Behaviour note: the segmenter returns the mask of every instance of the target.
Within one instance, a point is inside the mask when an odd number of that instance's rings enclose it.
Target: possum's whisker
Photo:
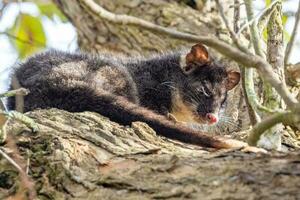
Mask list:
[[[178,89],[173,85],[170,84],[173,82],[165,82],[160,84],[161,85],[163,85],[168,87],[174,90]]]

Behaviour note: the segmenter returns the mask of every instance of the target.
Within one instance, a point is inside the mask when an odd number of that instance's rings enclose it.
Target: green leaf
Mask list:
[[[17,18],[14,25],[13,26],[9,31],[11,35],[10,39],[19,53],[20,58],[24,58],[46,47],[46,38],[42,24],[40,18],[28,14],[22,13],[17,17]]]
[[[283,14],[282,18],[282,22],[283,26],[285,26],[288,19],[288,16],[285,14]]]
[[[267,6],[269,6],[271,4],[272,0],[265,0],[266,7]]]
[[[37,5],[39,9],[41,14],[47,16],[48,18],[53,20],[53,19],[55,15],[59,17],[62,22],[68,22],[68,20],[56,6],[54,3],[48,2],[36,2],[36,6]]]

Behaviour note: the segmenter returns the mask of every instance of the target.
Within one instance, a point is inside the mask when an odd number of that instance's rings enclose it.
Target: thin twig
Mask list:
[[[2,7],[0,9],[0,19],[3,15],[3,12],[6,7],[7,7],[8,3],[9,2],[2,2]]]
[[[230,26],[228,21],[225,15],[224,10],[222,6],[219,1],[220,0],[215,0],[219,11],[222,19],[226,27],[229,32],[230,35],[233,42],[238,48],[244,52],[246,52],[247,51],[245,46],[244,46],[239,42],[237,34],[234,32]]]
[[[26,171],[25,171],[27,175],[29,173],[30,167],[30,153],[28,149],[26,151],[27,156],[28,156],[26,164]]]
[[[260,117],[257,113],[255,109],[255,105],[253,105],[253,103],[255,99],[253,99],[253,94],[251,97],[250,92],[254,91],[254,95],[255,93],[254,88],[254,84],[251,85],[252,82],[253,84],[253,77],[249,76],[249,71],[254,70],[250,68],[246,68],[242,66],[240,66],[240,68],[242,75],[242,86],[244,94],[245,102],[248,109],[248,112],[251,123],[253,125],[259,122],[260,121]],[[236,6],[239,5],[241,5],[240,4],[239,0],[235,0],[234,3],[235,7],[234,8],[234,29],[235,33],[239,32],[240,28],[239,22],[240,16],[240,6]],[[250,89],[253,88],[252,90]]]
[[[15,110],[21,113],[25,112],[24,111],[24,95],[18,95],[18,93],[15,97]],[[16,75],[13,75],[11,81],[11,85],[14,90],[19,90],[17,89],[21,88],[21,86],[18,79],[17,79]]]
[[[20,95],[24,96],[29,94],[29,90],[24,88],[19,88],[19,89],[7,91],[7,92],[1,94],[0,92],[0,98],[6,97],[10,97],[18,95]]]
[[[23,39],[12,34],[4,31],[2,32],[0,32],[1,35],[6,35],[6,36],[16,40],[20,42],[34,46],[41,47],[45,47],[45,44],[41,42],[36,40],[31,40],[33,41]]]
[[[236,34],[232,29],[230,26],[228,21],[225,15],[224,10],[222,6],[219,1],[220,0],[215,0],[217,6],[220,13],[222,19],[224,23],[232,38],[233,38],[237,39]]]
[[[287,45],[285,55],[284,65],[287,66],[288,63],[291,55],[291,53],[295,45],[297,36],[298,35],[300,20],[300,0],[299,0],[298,9],[296,15],[294,27],[292,33],[290,40]]]
[[[252,103],[251,102],[252,99],[250,94],[251,90],[248,93],[249,89],[249,83],[253,82],[252,78],[248,76],[247,72],[253,69],[242,67],[244,66],[238,65],[240,66],[240,70],[242,74],[242,87],[243,89],[245,102],[248,109],[248,112],[251,123],[253,125],[259,122],[260,121],[260,117],[259,116],[256,112]],[[236,33],[239,31],[240,27],[239,23],[240,17],[240,5],[240,1],[238,0],[234,0],[234,21],[233,19],[234,32]],[[250,78],[250,82],[249,80]]]
[[[253,10],[252,0],[244,0],[244,1],[246,8],[247,15],[248,21],[250,21],[254,20],[254,22],[250,24],[250,28],[251,38],[256,55],[258,55],[264,58],[264,54],[261,47],[261,40],[258,33],[258,29],[255,22],[256,22],[256,18],[255,20]]]
[[[4,110],[7,111],[7,108],[3,100],[4,99],[0,99],[0,110]]]
[[[3,148],[0,148],[0,154],[10,163],[21,173],[23,172],[21,167],[9,156],[1,149]]]
[[[270,10],[272,10],[273,5],[281,1],[282,0],[277,0],[275,1],[274,1],[267,7],[254,17],[250,20],[248,18],[248,21],[244,24],[243,25],[238,32],[237,35],[240,35],[247,27],[252,25],[253,23],[256,27],[256,22],[260,20],[259,19],[263,18]]]
[[[80,0],[83,6],[90,10],[96,17],[118,24],[125,25],[131,25],[141,27],[148,30],[159,33],[166,34],[174,38],[192,42],[200,42],[215,49],[224,55],[247,67],[251,67],[256,68],[259,72],[261,76],[265,76],[265,80],[269,82],[278,92],[282,97],[290,109],[300,112],[300,105],[293,95],[289,92],[287,88],[281,84],[281,81],[276,74],[273,73],[272,68],[269,63],[260,57],[253,55],[249,52],[244,52],[212,36],[203,36],[180,32],[175,30],[160,26],[144,20],[134,17],[122,14],[115,14],[108,11],[103,8],[96,3],[92,0]]]

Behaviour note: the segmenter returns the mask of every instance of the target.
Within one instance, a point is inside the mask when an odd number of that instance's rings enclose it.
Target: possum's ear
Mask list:
[[[231,71],[227,72],[228,77],[227,75],[227,78],[226,89],[229,90],[233,89],[239,82],[240,80],[240,73],[235,71]]]
[[[209,62],[210,61],[207,49],[206,48],[206,47],[199,43],[193,46],[192,46],[191,50],[186,56],[186,64],[197,63],[201,64],[205,64]]]
[[[188,74],[195,70],[197,68],[209,63],[210,61],[209,55],[207,50],[206,47],[199,43],[193,46],[192,47],[190,51],[185,57],[185,63],[181,63],[183,64],[182,67],[183,71]]]

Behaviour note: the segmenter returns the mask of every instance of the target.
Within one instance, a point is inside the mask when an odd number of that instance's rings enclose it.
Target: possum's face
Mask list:
[[[202,44],[193,45],[191,52],[186,57],[186,62],[182,68],[185,75],[185,77],[181,86],[177,92],[175,99],[175,106],[181,109],[181,115],[175,114],[177,119],[181,121],[201,123],[212,124],[218,122],[220,110],[225,103],[228,91],[234,88],[238,83],[240,79],[240,75],[238,72],[228,71],[221,65],[210,60],[206,49]]]

